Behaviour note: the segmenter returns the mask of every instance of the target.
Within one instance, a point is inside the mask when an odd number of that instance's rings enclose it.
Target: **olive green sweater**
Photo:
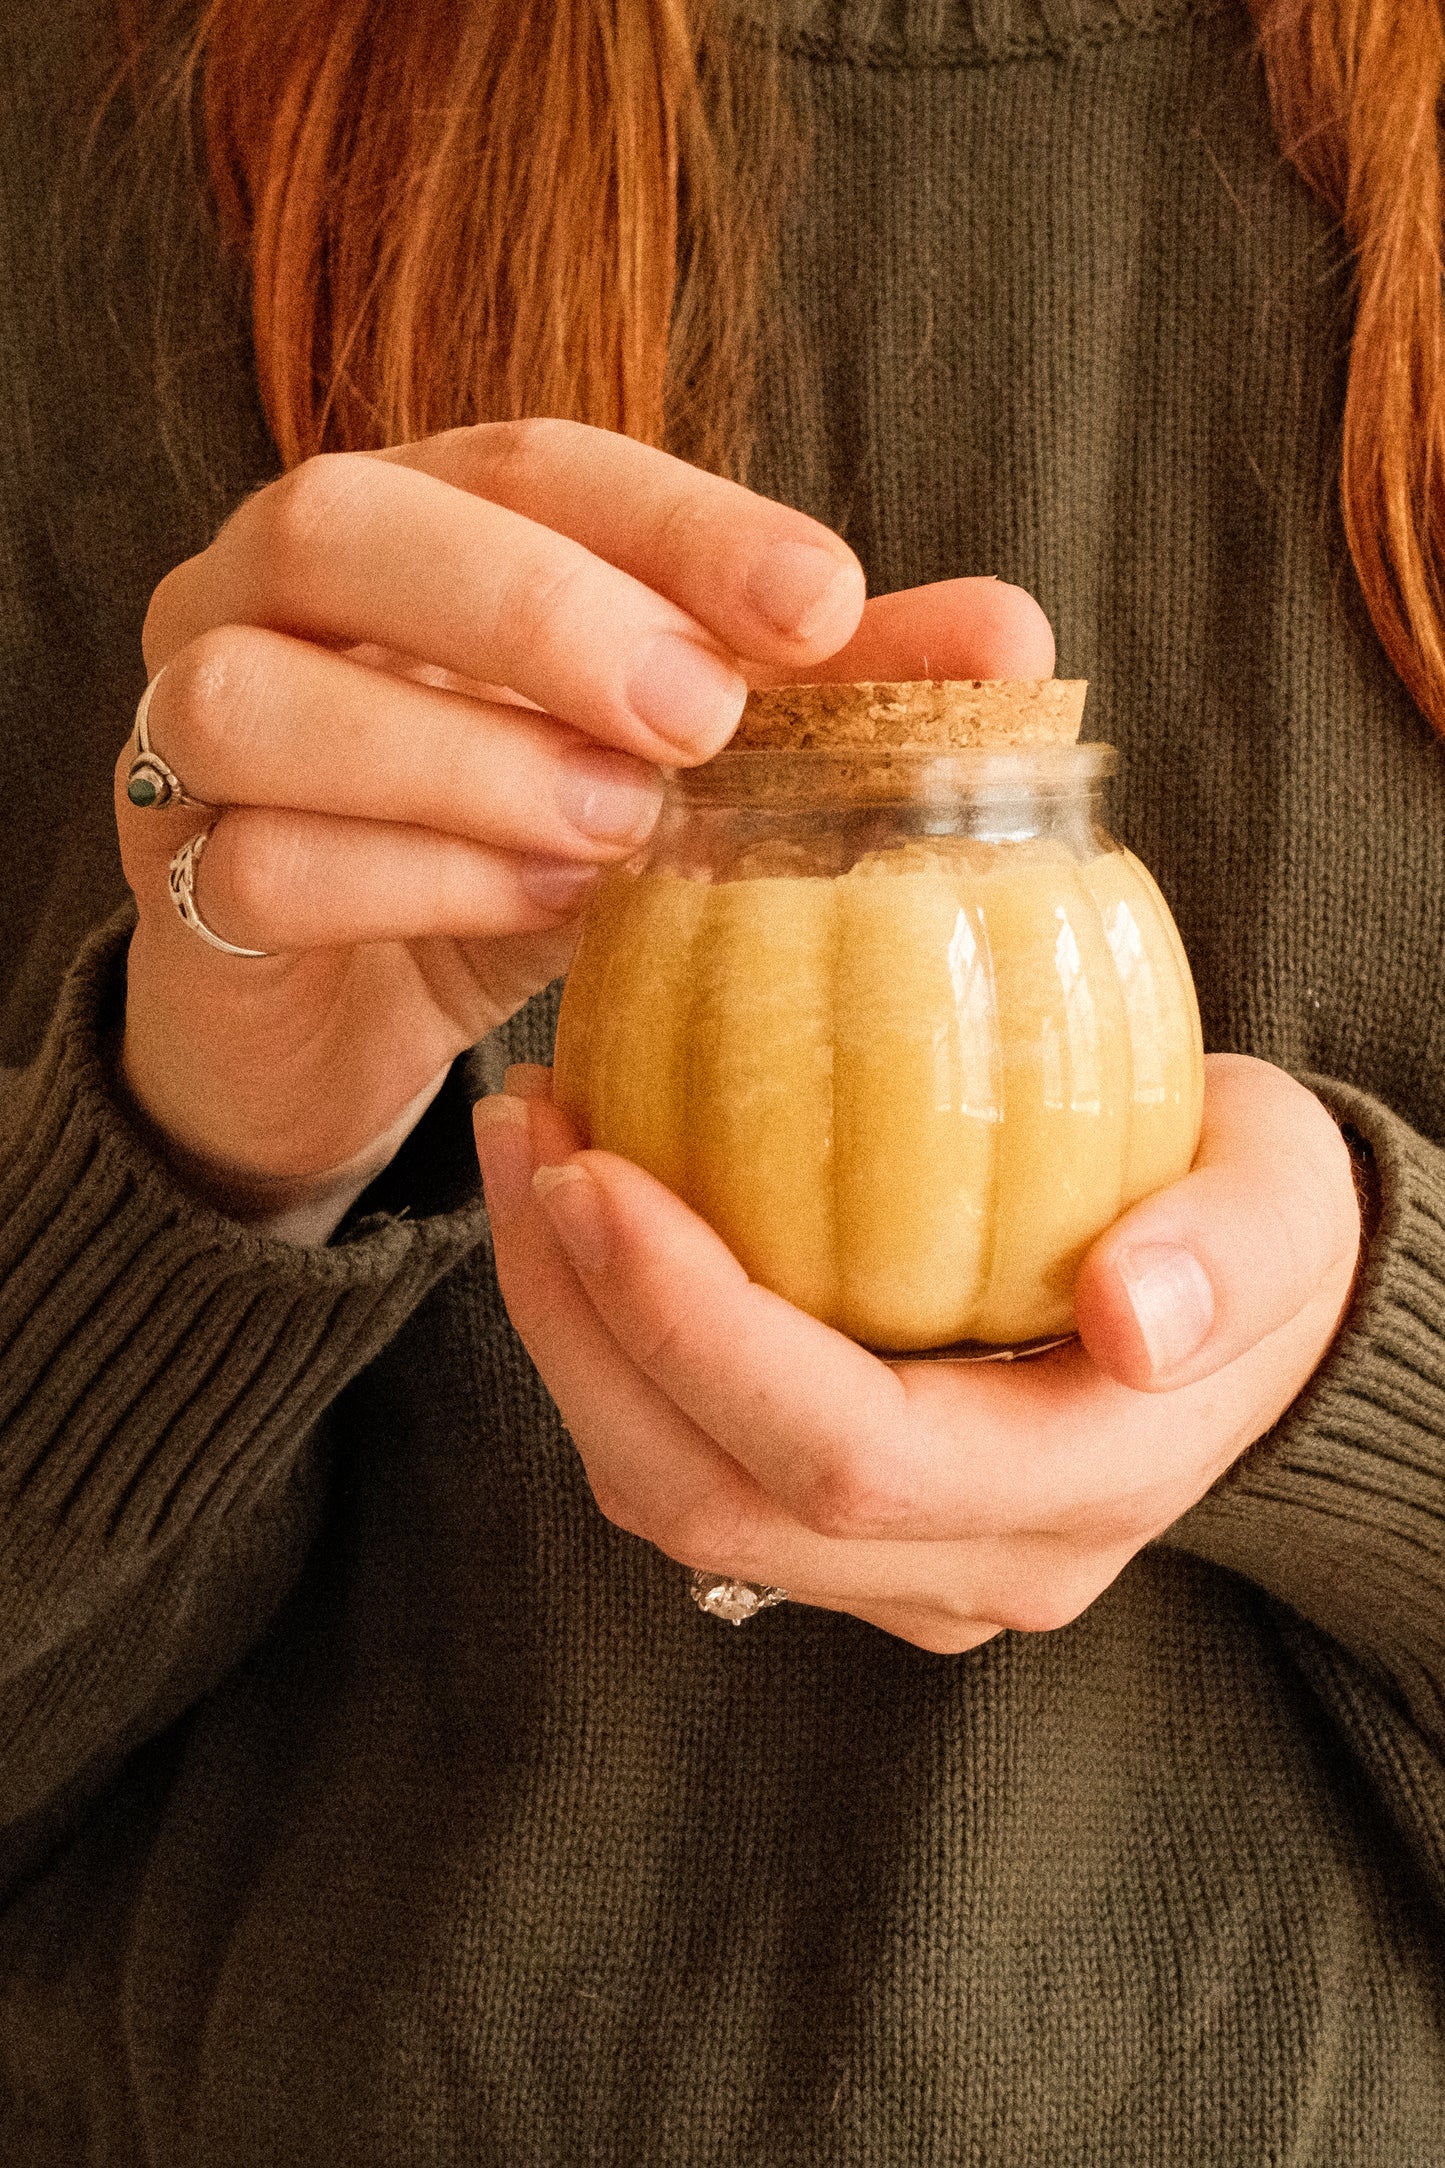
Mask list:
[[[188,1201],[128,1125],[106,1083],[126,935],[108,782],[142,679],[137,633],[151,585],[273,466],[243,335],[179,148],[140,167],[117,118],[80,179],[75,135],[105,61],[103,0],[8,0],[0,33],[0,705],[5,739],[0,1135],[0,2160],[21,2168],[1209,2168],[1440,2168],[1445,2130],[1445,754],[1390,673],[1356,598],[1333,500],[1350,297],[1342,247],[1276,152],[1238,0],[749,0],[811,148],[784,246],[784,317],[765,391],[758,482],[843,528],[879,589],[990,570],[1036,591],[1057,625],[1061,669],[1093,680],[1092,728],[1123,747],[1113,826],[1160,875],[1195,963],[1208,1038],[1304,1074],[1373,1150],[1383,1212],[1344,1337],[1279,1429],[1070,1628],[941,1660],[847,1618],[789,1606],[736,1633],[691,1608],[680,1569],[604,1522],[498,1297],[465,1134],[465,1092],[550,1043],[547,996],[471,1057],[394,1167],[328,1248],[286,1249]]]

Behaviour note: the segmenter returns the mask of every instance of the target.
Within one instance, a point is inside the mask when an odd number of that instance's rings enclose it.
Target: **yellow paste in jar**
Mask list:
[[[596,1146],[625,1155],[662,1180],[710,1222],[755,1280],[867,1345],[902,1353],[972,1339],[1005,1345],[1071,1329],[1073,1280],[1085,1248],[1124,1208],[1186,1172],[1197,1146],[1203,1090],[1202,1043],[1192,981],[1173,920],[1147,869],[1120,849],[1081,862],[1056,842],[937,839],[875,853],[841,875],[752,876],[709,883],[666,873],[615,872],[602,882],[584,928],[559,1020],[554,1092]]]

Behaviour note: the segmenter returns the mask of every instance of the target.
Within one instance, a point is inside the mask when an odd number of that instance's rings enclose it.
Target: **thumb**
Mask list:
[[[838,681],[919,678],[1046,678],[1054,674],[1055,646],[1052,628],[1040,604],[1023,589],[994,578],[954,578],[873,598],[866,603],[859,626],[847,644],[814,669],[814,678]]]
[[[1075,1285],[1080,1336],[1096,1365],[1121,1383],[1142,1390],[1174,1389],[1216,1372],[1295,1317],[1310,1303],[1334,1300],[1336,1323],[1350,1291],[1360,1238],[1359,1210],[1348,1149],[1327,1110],[1313,1094],[1268,1062],[1222,1054],[1207,1059],[1202,1138],[1193,1168],[1181,1181],[1134,1206],[1091,1247]]]

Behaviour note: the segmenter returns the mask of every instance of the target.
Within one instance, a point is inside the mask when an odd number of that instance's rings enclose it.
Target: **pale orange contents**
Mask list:
[[[973,1339],[1004,1345],[1070,1329],[1075,1270],[1088,1244],[1128,1205],[1186,1172],[1198,1143],[1203,1087],[1202,1046],[1194,990],[1176,928],[1151,876],[1132,855],[1116,849],[1083,862],[1049,841],[985,844],[948,839],[879,852],[840,877],[752,877],[709,884],[668,874],[612,874],[591,907],[562,1006],[556,1052],[555,1093],[597,1146],[629,1156],[669,1185],[712,1224],[756,1280],[869,1346],[904,1352]]]

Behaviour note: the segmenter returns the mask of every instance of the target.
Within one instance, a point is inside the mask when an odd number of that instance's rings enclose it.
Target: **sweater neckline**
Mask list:
[[[732,0],[725,12],[742,32],[800,54],[884,66],[974,64],[1068,53],[1125,36],[1153,34],[1239,5],[1239,0]]]

